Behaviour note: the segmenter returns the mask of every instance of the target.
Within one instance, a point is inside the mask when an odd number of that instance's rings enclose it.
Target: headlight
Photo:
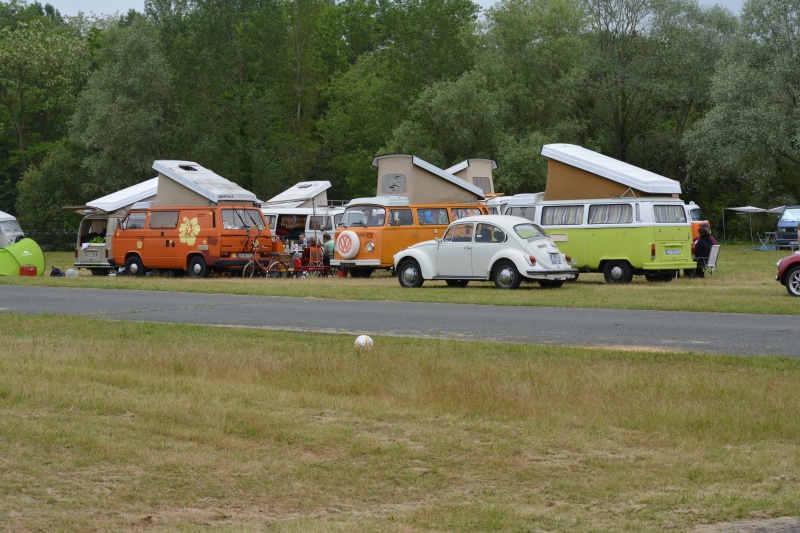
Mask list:
[[[368,242],[365,247],[365,248],[367,252],[371,252],[374,250],[374,246],[375,247],[373,242]]]

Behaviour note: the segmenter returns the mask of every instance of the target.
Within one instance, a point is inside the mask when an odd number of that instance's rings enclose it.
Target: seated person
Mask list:
[[[303,250],[301,259],[302,263],[302,271],[304,274],[309,271],[309,266],[318,266],[323,263],[324,249],[316,242],[316,238],[312,236],[309,239],[308,244]]]
[[[710,230],[702,225],[699,229],[699,238],[695,245],[695,258],[697,262],[697,266],[695,272],[695,277],[704,277],[704,273],[711,250],[714,244],[710,238]]]

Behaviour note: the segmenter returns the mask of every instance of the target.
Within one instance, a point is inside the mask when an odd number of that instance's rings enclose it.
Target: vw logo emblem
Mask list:
[[[352,246],[352,241],[348,235],[341,235],[338,241],[338,248],[341,253],[347,254],[351,250]]]

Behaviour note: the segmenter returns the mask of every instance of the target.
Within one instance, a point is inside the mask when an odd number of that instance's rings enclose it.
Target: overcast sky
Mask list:
[[[104,14],[113,14],[116,12],[125,13],[130,9],[134,9],[140,12],[143,11],[144,0],[39,0],[43,4],[50,3],[64,15],[76,15],[79,10],[87,14],[93,13],[97,15]],[[717,4],[724,6],[731,10],[734,14],[738,15],[745,0],[699,0],[699,3],[704,6],[710,6]],[[490,6],[497,2],[491,0],[475,0],[477,3],[485,8]]]

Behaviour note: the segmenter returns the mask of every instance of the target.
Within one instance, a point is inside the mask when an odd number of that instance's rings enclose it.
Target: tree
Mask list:
[[[800,77],[800,0],[748,0],[744,5],[739,36],[727,49],[719,69],[713,80],[711,96],[714,105],[685,138],[691,164],[691,180],[698,187],[714,190],[737,191],[739,199],[750,201],[753,197],[774,203],[783,202],[796,203],[800,198]]]

